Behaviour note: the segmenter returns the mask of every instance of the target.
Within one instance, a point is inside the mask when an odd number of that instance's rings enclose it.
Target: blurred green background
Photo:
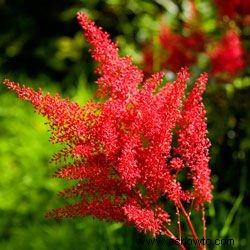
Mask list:
[[[187,7],[188,0],[123,1],[119,0],[88,0],[48,1],[0,0],[0,81],[6,78],[54,93],[59,92],[62,96],[70,98],[82,104],[92,96],[95,89],[94,81],[97,77],[94,73],[95,64],[88,53],[89,46],[83,38],[81,30],[74,15],[80,10],[85,11],[98,24],[111,34],[112,39],[119,42],[120,55],[131,54],[136,64],[143,69],[142,50],[143,44],[158,36],[161,20],[165,20],[174,30],[178,30],[190,11]],[[84,219],[57,221],[47,221],[43,215],[53,208],[61,206],[65,201],[57,197],[56,193],[66,185],[64,181],[52,178],[56,166],[49,165],[49,159],[58,148],[54,145],[50,145],[45,120],[33,112],[31,105],[17,99],[14,95],[0,85],[0,249],[38,250],[53,249],[67,250],[80,249],[173,249],[175,247],[154,245],[138,245],[136,239],[142,236],[133,229],[119,224],[109,224],[88,218]],[[211,161],[214,201],[206,206],[207,216],[207,237],[211,239],[232,238],[235,242],[234,246],[226,246],[208,247],[208,249],[248,249],[250,245],[250,187],[249,182],[250,144],[250,87],[249,66],[247,65],[236,75],[225,79],[211,77],[205,97],[205,102],[208,112],[209,137],[212,142]],[[222,29],[226,29],[226,25],[218,19],[217,9],[212,0],[195,1],[201,16],[200,25],[207,34],[215,37],[220,35]],[[249,50],[249,26],[243,26],[236,22],[225,20],[239,29],[245,51]],[[209,71],[206,55],[201,53],[197,64],[191,67],[193,75],[197,76],[203,70]],[[194,221],[200,220],[200,214],[192,216]]]

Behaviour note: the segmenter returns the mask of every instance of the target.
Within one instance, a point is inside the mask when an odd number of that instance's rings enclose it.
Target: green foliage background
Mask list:
[[[185,0],[171,1],[158,0],[154,1],[91,0],[48,1],[0,0],[0,81],[6,78],[54,93],[58,92],[64,97],[68,96],[82,104],[91,97],[96,87],[94,82],[97,76],[93,74],[95,66],[88,52],[88,46],[82,36],[82,32],[75,19],[75,13],[80,10],[84,11],[101,26],[111,34],[112,39],[118,41],[122,55],[130,54],[140,67],[142,42],[157,35],[159,30],[159,17],[162,16],[177,30],[186,13]],[[124,227],[120,224],[109,224],[91,219],[60,221],[47,221],[43,215],[52,208],[61,206],[65,202],[54,195],[66,185],[64,181],[51,178],[56,167],[49,164],[49,159],[57,148],[49,143],[47,129],[43,124],[45,120],[33,112],[32,106],[19,100],[0,85],[0,249],[40,250],[51,249],[65,250],[72,249],[166,249],[166,246],[139,246],[135,240],[140,236],[134,229]],[[250,190],[249,182],[250,142],[250,88],[249,67],[235,79],[222,84],[215,80],[210,80],[205,100],[208,113],[209,136],[212,142],[211,157],[212,178],[214,185],[214,199],[212,204],[207,205],[208,238],[234,238],[235,246],[219,246],[210,249],[246,249],[250,244]],[[207,32],[216,33],[215,22],[216,9],[209,0],[203,1],[196,1],[203,15],[201,25]],[[201,59],[200,64],[193,72],[194,76],[198,74],[204,63]],[[246,42],[250,32],[245,30],[245,48],[249,46]],[[199,227],[198,221],[195,214],[193,220]]]

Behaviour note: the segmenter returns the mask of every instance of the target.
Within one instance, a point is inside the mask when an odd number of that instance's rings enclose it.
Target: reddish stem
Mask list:
[[[174,241],[178,243],[180,249],[182,250],[186,250],[185,246],[183,245],[182,244],[180,240],[178,239],[177,238],[169,229],[165,227],[165,231],[167,236],[174,240]]]
[[[184,216],[190,230],[193,236],[195,241],[198,242],[199,242],[199,240],[195,230],[189,216],[186,211],[181,202],[178,203],[178,204],[180,208],[180,209]],[[200,245],[198,243],[197,247],[198,245],[198,249],[203,250],[205,249]]]
[[[203,205],[202,207],[202,215],[203,229],[203,235],[206,242],[206,222],[205,213],[205,209]],[[206,250],[206,246],[205,245],[204,250]]]
[[[179,238],[181,241],[182,236],[181,227],[181,221],[180,214],[178,206],[176,206],[177,221],[178,227]]]

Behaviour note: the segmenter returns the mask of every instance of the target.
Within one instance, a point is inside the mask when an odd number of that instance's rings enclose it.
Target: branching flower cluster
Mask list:
[[[38,113],[48,118],[48,122],[52,135],[50,140],[54,143],[60,143],[64,145],[63,149],[53,156],[53,160],[58,163],[64,162],[64,166],[56,172],[55,176],[78,182],[74,186],[61,192],[60,195],[69,199],[79,197],[79,201],[51,211],[48,216],[54,218],[91,216],[109,221],[116,221],[137,226],[138,231],[151,232],[153,236],[163,234],[175,238],[168,228],[171,218],[166,210],[166,204],[171,203],[185,213],[183,204],[193,204],[197,210],[201,209],[205,202],[210,202],[212,198],[211,191],[210,170],[208,166],[210,142],[207,138],[206,113],[202,100],[202,95],[205,89],[207,80],[207,74],[202,74],[195,83],[191,91],[186,95],[186,90],[189,79],[188,70],[184,68],[179,72],[175,81],[170,83],[163,84],[164,73],[157,73],[145,80],[142,71],[137,67],[133,65],[131,57],[118,57],[118,46],[111,41],[108,34],[98,27],[82,13],[78,13],[77,18],[85,33],[85,37],[92,47],[91,52],[93,59],[99,63],[97,72],[100,76],[97,81],[99,102],[89,101],[82,107],[78,104],[62,98],[58,95],[43,94],[41,90],[37,91],[5,79],[4,84],[11,90],[17,93],[20,98],[31,102]],[[188,187],[184,185],[184,181],[191,183]]]

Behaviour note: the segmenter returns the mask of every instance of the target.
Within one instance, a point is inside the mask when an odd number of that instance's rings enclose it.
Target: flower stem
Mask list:
[[[206,224],[205,209],[203,204],[202,209],[202,215],[203,229],[203,236],[206,242]],[[206,250],[206,246],[205,245],[204,250]]]
[[[181,202],[181,200],[178,204],[180,209],[184,216],[190,230],[193,236],[195,241],[198,242],[199,242],[199,240],[195,230],[189,216],[186,211]],[[197,245],[199,250],[203,250],[206,248],[204,248],[200,245],[199,244]]]
[[[166,235],[172,239],[176,242],[177,242],[180,249],[182,250],[186,250],[185,246],[183,245],[182,244],[180,240],[178,239],[177,238],[169,229],[165,227],[165,231]]]

